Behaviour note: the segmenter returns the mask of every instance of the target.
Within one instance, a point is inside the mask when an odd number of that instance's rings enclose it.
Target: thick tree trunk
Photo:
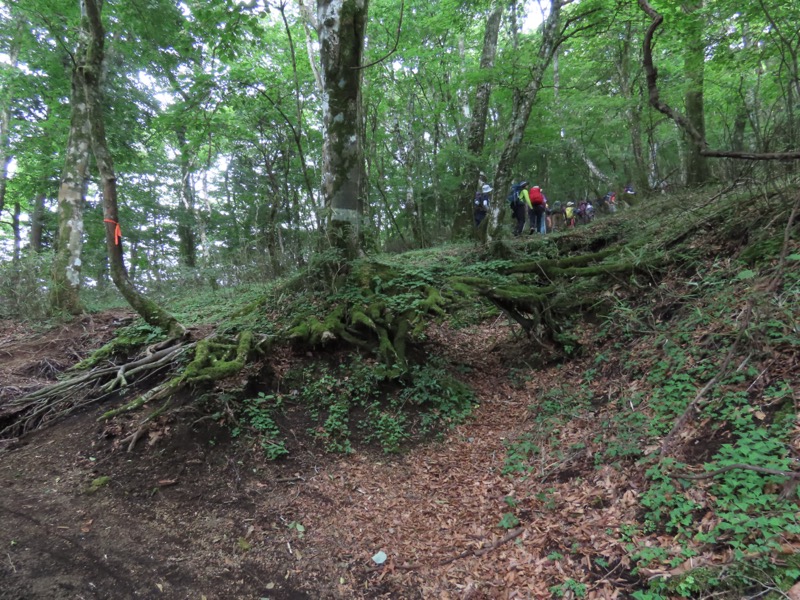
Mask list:
[[[101,19],[102,0],[84,0],[85,12],[82,25],[88,39],[83,77],[85,100],[88,109],[92,147],[102,182],[104,215],[104,221],[106,225],[106,238],[112,279],[123,296],[135,311],[149,324],[164,329],[171,336],[185,335],[185,329],[176,319],[157,304],[140,293],[132,283],[125,267],[118,211],[116,179],[112,157],[107,146],[100,79],[104,57],[104,41],[105,33]]]
[[[521,93],[515,94],[510,125],[506,141],[494,175],[495,198],[503,198],[513,182],[512,170],[515,166],[530,114],[542,84],[544,75],[553,58],[554,54],[562,40],[560,28],[561,24],[561,10],[564,0],[552,0],[549,14],[542,26],[542,36],[536,60],[530,70],[532,76],[530,81]],[[505,203],[501,200],[494,202],[491,213],[491,229],[487,241],[500,234],[500,222],[505,213]]]
[[[492,87],[491,81],[484,81],[478,85],[476,92],[467,133],[467,150],[469,159],[464,169],[456,203],[455,219],[453,225],[453,237],[461,237],[468,231],[474,231],[473,222],[473,199],[478,186],[482,168],[480,162],[485,142],[486,124]],[[483,47],[480,63],[480,71],[487,72],[493,68],[496,55],[500,26],[504,4],[497,2],[488,16],[485,29]],[[495,194],[496,202],[498,198],[502,200],[502,194]]]
[[[91,149],[89,117],[83,89],[85,42],[82,38],[76,55],[77,64],[73,65],[70,104],[71,115],[70,130],[67,145],[65,163],[60,183],[58,197],[58,233],[56,241],[56,250],[52,270],[51,304],[55,308],[71,314],[79,314],[83,310],[79,297],[81,278],[82,252],[84,227],[83,214],[85,200],[87,171]]]
[[[0,92],[0,213],[2,213],[5,206],[5,201],[7,185],[8,170],[12,157],[10,150],[11,107],[13,99],[12,85],[6,85]],[[0,64],[0,68],[4,70],[8,69],[12,73],[17,69],[20,50],[20,36],[23,26],[21,20],[17,24],[17,30],[11,41],[8,51],[8,65]],[[8,81],[13,80],[9,77]]]
[[[328,232],[331,245],[344,251],[345,259],[355,258],[360,252],[360,228],[362,215],[359,196],[364,175],[364,162],[361,129],[361,65],[365,39],[368,0],[317,0],[317,17],[322,69],[321,76],[324,91],[323,100],[323,128],[324,132],[322,189],[325,206],[330,212]]]
[[[39,192],[34,199],[31,215],[30,234],[30,249],[34,252],[38,253],[42,252],[45,205],[45,194]]]
[[[639,189],[644,189],[648,187],[647,168],[642,141],[642,129],[641,120],[642,116],[641,91],[631,68],[634,45],[633,40],[632,22],[628,21],[625,28],[625,34],[622,41],[621,52],[619,59],[618,70],[622,92],[627,102],[626,113],[631,144],[631,151],[634,161],[634,169],[626,168],[626,176],[630,181],[634,181]]]

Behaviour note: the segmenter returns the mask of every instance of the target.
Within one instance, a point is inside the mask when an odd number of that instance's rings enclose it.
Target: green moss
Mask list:
[[[361,309],[354,308],[350,310],[349,320],[351,325],[356,326],[360,324],[374,331],[377,327],[373,319],[369,316]]]
[[[446,313],[443,307],[445,305],[445,301],[439,290],[433,287],[428,287],[426,290],[427,297],[420,303],[419,310],[420,313],[436,313],[444,316]]]
[[[549,259],[523,262],[515,265],[507,270],[508,274],[517,273],[523,273],[550,272],[551,269],[563,269],[584,266],[604,260],[608,256],[614,255],[619,253],[619,248],[607,248],[597,252],[585,254],[581,254],[554,259]]]
[[[109,476],[101,476],[93,480],[89,486],[86,491],[87,494],[91,494],[95,493],[110,483],[111,479]]]
[[[378,327],[378,342],[379,346],[378,351],[385,364],[389,365],[393,365],[396,361],[397,356],[388,331],[382,327]]]
[[[196,383],[220,380],[238,373],[245,365],[249,354],[253,346],[253,331],[245,330],[239,334],[238,342],[235,346],[206,340],[198,342],[194,360],[188,365],[179,379],[187,383]],[[230,351],[235,350],[235,355]],[[233,357],[229,358],[232,353]]]
[[[163,338],[163,333],[159,330],[144,324],[138,324],[119,329],[115,338],[72,367],[71,371],[87,370],[92,368],[110,357],[118,355],[129,355],[136,351],[143,345],[154,342]]]

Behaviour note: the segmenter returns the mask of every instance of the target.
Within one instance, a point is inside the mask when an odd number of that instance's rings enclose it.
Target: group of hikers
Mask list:
[[[526,222],[530,222],[528,234],[543,234],[573,227],[579,224],[587,224],[592,221],[597,209],[603,212],[614,213],[617,209],[617,193],[612,191],[595,201],[583,200],[577,202],[569,201],[564,205],[559,201],[550,204],[541,187],[536,185],[529,188],[526,180],[513,185],[507,199],[515,223],[513,231],[514,236],[522,235]],[[473,211],[476,227],[480,226],[488,213],[491,201],[492,186],[483,183],[481,188],[476,192]],[[629,184],[625,189],[625,194],[636,194]]]

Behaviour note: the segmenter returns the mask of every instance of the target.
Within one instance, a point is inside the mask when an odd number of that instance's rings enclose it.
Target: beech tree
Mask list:
[[[321,61],[321,78],[323,89],[322,120],[324,131],[322,189],[326,208],[330,209],[329,228],[330,244],[344,251],[346,258],[354,258],[360,251],[359,233],[363,213],[362,198],[365,182],[361,121],[362,117],[361,96],[362,63],[367,19],[368,0],[317,0],[317,16]]]
[[[73,314],[80,314],[83,310],[79,295],[81,285],[82,255],[84,236],[84,210],[87,182],[87,172],[91,150],[91,137],[88,106],[85,96],[86,57],[89,51],[87,32],[81,28],[78,33],[77,44],[69,59],[71,63],[70,124],[64,163],[58,194],[58,233],[55,258],[53,262],[51,297],[54,308]],[[86,18],[85,6],[81,3],[81,19]]]

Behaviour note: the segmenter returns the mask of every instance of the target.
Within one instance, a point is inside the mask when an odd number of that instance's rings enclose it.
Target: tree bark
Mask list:
[[[15,201],[12,217],[12,227],[14,243],[13,244],[13,252],[12,259],[14,263],[19,262],[21,254],[21,236],[20,223],[21,207],[20,202]]]
[[[477,86],[467,133],[467,150],[469,159],[464,171],[456,202],[455,220],[453,226],[453,235],[458,237],[469,231],[474,231],[473,222],[473,201],[482,169],[480,162],[485,142],[486,124],[492,87],[491,81],[484,81]],[[502,3],[496,1],[487,19],[484,36],[483,47],[480,63],[480,70],[485,73],[494,67],[501,21],[504,7]],[[494,198],[502,200],[502,194],[496,193]]]
[[[156,303],[146,297],[137,290],[130,279],[125,266],[118,212],[116,177],[112,157],[107,145],[100,78],[103,66],[105,33],[101,20],[102,0],[82,0],[85,11],[82,18],[82,29],[87,37],[85,60],[83,67],[83,87],[85,102],[88,108],[92,147],[102,182],[104,217],[106,228],[106,239],[112,279],[123,296],[135,311],[150,325],[162,328],[171,336],[185,335],[185,328],[172,316]]]
[[[317,0],[317,15],[321,62],[321,76],[323,87],[323,129],[324,133],[322,189],[325,206],[329,211],[328,233],[330,244],[343,251],[346,260],[354,258],[360,253],[360,229],[362,214],[359,196],[364,175],[364,162],[361,129],[361,65],[365,39],[368,0]]]
[[[639,189],[646,189],[648,185],[647,167],[642,140],[642,120],[641,90],[631,69],[634,37],[632,21],[628,21],[625,25],[625,34],[621,43],[618,67],[621,91],[626,100],[626,113],[631,143],[631,152],[634,160],[635,170],[626,167],[626,178],[631,181],[635,181]]]
[[[84,63],[86,52],[86,38],[83,31],[80,36],[72,70],[70,104],[70,132],[68,137],[65,162],[58,193],[58,230],[55,255],[52,268],[51,304],[55,308],[71,314],[80,314],[83,310],[79,295],[81,279],[82,253],[84,227],[83,214],[86,190],[87,172],[91,148],[91,141],[88,108],[84,92]]]
[[[703,36],[704,30],[701,12],[703,1],[699,0],[684,8],[690,21],[686,29],[683,61],[684,75],[686,81],[685,102],[686,117],[698,134],[705,140],[704,89],[705,44]],[[697,186],[706,183],[709,178],[709,167],[700,147],[687,137],[685,141],[685,151],[687,159],[686,182],[688,186]]]
[[[193,172],[192,165],[192,152],[186,136],[186,129],[185,125],[179,125],[175,131],[180,153],[181,187],[177,218],[177,232],[179,240],[179,253],[181,260],[186,267],[193,269],[197,266],[196,256],[195,215],[195,196],[192,176]]]
[[[30,248],[33,252],[40,253],[42,250],[42,242],[44,225],[45,201],[45,193],[40,193],[36,195],[33,203],[33,207],[31,215],[30,236]]]
[[[8,170],[12,157],[10,149],[11,105],[13,101],[13,85],[7,85],[0,93],[0,213],[4,210],[8,176]],[[18,65],[19,54],[21,48],[20,37],[23,25],[20,19],[17,23],[17,29],[11,40],[8,52],[8,65],[0,64],[0,68],[9,71],[13,77]]]

